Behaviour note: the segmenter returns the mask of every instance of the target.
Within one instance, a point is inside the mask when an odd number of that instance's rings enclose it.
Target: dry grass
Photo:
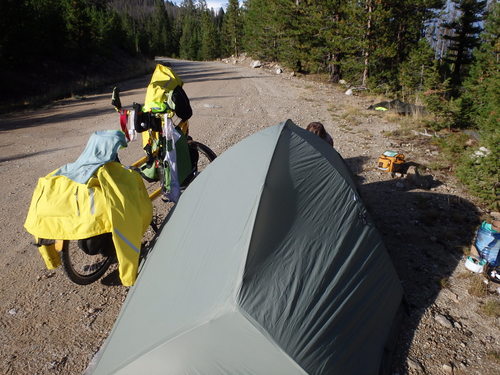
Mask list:
[[[488,288],[486,283],[485,285],[484,279],[482,275],[473,274],[470,280],[470,282],[468,292],[471,295],[477,297],[485,297],[488,293]]]
[[[302,97],[301,100],[303,101],[310,102],[314,102],[315,100],[314,98],[308,97]]]
[[[483,315],[488,316],[493,318],[497,318],[500,317],[500,301],[496,299],[488,299],[480,308],[480,313]]]
[[[391,111],[382,112],[384,113],[384,118],[389,122],[394,122],[396,123],[401,121],[402,117],[396,113]]]
[[[361,114],[361,110],[359,107],[353,106],[347,106],[344,111],[342,115],[342,116],[346,118],[351,117],[357,116]]]
[[[439,280],[439,285],[441,289],[449,289],[451,284],[449,278],[446,277]]]
[[[457,275],[457,278],[463,280],[471,279],[476,275],[469,271],[464,271]]]
[[[310,73],[306,75],[307,79],[308,80],[314,82],[325,83],[330,82],[329,79],[329,74],[327,73]]]
[[[427,141],[427,137],[423,137],[417,133],[422,132],[425,127],[425,122],[421,116],[401,116],[394,112],[383,112],[386,121],[398,124],[398,129],[391,131],[384,131],[383,133],[385,136],[395,138],[406,142],[418,139],[425,141]]]
[[[467,256],[471,255],[471,250],[470,246],[460,246],[459,250],[461,251],[463,255]]]
[[[389,100],[390,102],[390,99],[388,99],[382,95],[374,95],[376,96],[369,95],[365,95],[365,97],[369,97],[372,102],[371,104],[374,104]]]
[[[441,158],[432,161],[427,165],[430,170],[436,171],[449,170],[450,166],[451,168],[451,163],[443,158]]]
[[[353,130],[354,129],[350,126],[346,124],[340,124],[339,127],[345,132],[352,132]]]
[[[417,135],[414,133],[412,128],[405,128],[400,126],[398,129],[391,131],[382,131],[383,136],[394,138],[408,142],[409,141],[417,138]]]
[[[498,351],[491,351],[487,353],[487,357],[491,360],[499,364],[500,364],[500,352]]]
[[[338,117],[349,122],[351,126],[352,125],[355,126],[359,125],[363,122],[358,118],[361,113],[361,111],[358,107],[350,106],[352,107],[347,107]]]
[[[343,110],[335,105],[336,104],[329,104],[329,107],[328,105],[327,110],[333,118],[338,119],[344,119]]]

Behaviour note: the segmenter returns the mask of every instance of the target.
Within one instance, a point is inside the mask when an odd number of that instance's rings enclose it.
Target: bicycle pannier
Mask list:
[[[183,88],[180,86],[176,86],[172,93],[172,100],[175,105],[175,111],[176,115],[184,121],[189,119],[192,115],[192,110],[189,99]]]
[[[89,255],[95,255],[99,253],[104,254],[114,251],[114,246],[111,233],[105,233],[100,235],[94,236],[86,239],[82,239],[78,240],[78,245],[82,251]]]
[[[384,171],[393,173],[400,172],[402,167],[405,162],[405,159],[404,155],[399,153],[395,151],[385,151],[379,158],[377,162],[377,168]]]

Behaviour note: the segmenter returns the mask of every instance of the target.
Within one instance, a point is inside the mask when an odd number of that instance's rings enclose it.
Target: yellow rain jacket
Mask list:
[[[171,95],[175,87],[183,85],[183,81],[169,68],[161,64],[157,64],[146,92],[145,103],[143,107],[143,112],[165,112],[169,109],[175,108],[175,105],[172,101]]]
[[[26,230],[37,238],[68,240],[78,240],[109,232],[113,238],[119,265],[119,275],[123,285],[130,286],[134,284],[137,274],[142,237],[152,219],[152,205],[140,175],[117,162],[108,162],[99,168],[95,174],[84,185],[61,175],[54,176],[55,171],[44,177],[40,178],[35,189],[25,224]],[[55,268],[61,263],[50,254],[54,251],[53,246],[42,246],[40,250],[48,268]]]
[[[174,113],[172,109],[176,107],[172,100],[172,93],[176,86],[183,86],[183,81],[175,73],[175,72],[166,66],[159,64],[157,64],[152,76],[151,80],[147,88],[145,99],[145,103],[142,110],[144,112],[167,113],[169,117],[172,117]],[[151,138],[153,142],[158,140],[158,132],[142,132],[143,147],[147,145]],[[187,120],[179,122],[179,126],[184,134],[188,134],[189,125]]]

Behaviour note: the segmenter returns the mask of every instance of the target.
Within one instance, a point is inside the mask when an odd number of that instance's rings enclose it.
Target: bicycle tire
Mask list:
[[[215,160],[217,156],[214,151],[213,151],[207,146],[199,142],[190,139],[190,145],[195,146],[199,156],[198,159],[197,164],[192,173],[186,179],[182,185],[183,190],[204,170],[208,164]]]
[[[213,150],[212,150],[207,146],[201,143],[196,141],[192,141],[193,144],[197,146],[198,151],[202,153],[203,155],[207,157],[207,159],[211,162],[216,159],[217,156]]]
[[[114,259],[114,249],[107,249],[95,255],[89,255],[79,248],[77,241],[71,241],[65,240],[63,243],[63,248],[61,252],[61,257],[63,269],[68,278],[73,282],[79,285],[88,285],[98,280],[108,270]],[[86,265],[81,265],[82,262],[91,263]]]

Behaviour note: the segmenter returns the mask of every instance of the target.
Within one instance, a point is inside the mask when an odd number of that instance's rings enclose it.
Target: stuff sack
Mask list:
[[[191,176],[198,161],[198,155],[196,147],[189,145],[188,138],[179,127],[175,128],[176,135],[175,148],[179,182],[183,183]],[[163,143],[158,137],[158,133],[154,133],[150,134],[146,132],[144,134],[143,140],[145,144],[144,150],[148,156],[148,160],[137,168],[134,169],[147,181],[152,182],[159,181],[160,177],[159,166],[154,163],[153,153],[157,152],[160,147],[169,147],[168,143]],[[170,167],[166,165],[165,185],[168,191],[171,180],[170,171]],[[194,150],[190,149],[193,147],[196,149]]]
[[[134,117],[133,119],[134,123],[134,128],[137,133],[141,133],[147,130],[151,129],[152,131],[159,132],[162,126],[161,118],[154,113],[148,112],[142,112],[141,105],[137,103],[133,103],[133,107]]]
[[[173,91],[171,97],[172,101],[175,105],[174,109],[175,113],[181,120],[185,121],[191,118],[193,112],[191,107],[189,99],[183,88],[181,86],[177,86]]]
[[[182,80],[170,68],[160,64],[157,64],[152,76],[151,80],[147,88],[145,100],[143,108],[143,112],[162,113],[173,110],[175,106],[170,97],[173,90],[177,87],[183,85]]]
[[[115,252],[113,242],[112,233],[105,233],[88,238],[84,239],[78,239],[78,245],[80,249],[84,252],[89,255],[95,255],[100,254],[107,255],[111,255]]]
[[[476,240],[475,245],[480,256],[488,262],[492,266],[498,266],[500,262],[499,262],[500,238],[500,232],[499,232],[492,228],[492,225],[484,221],[483,222],[477,232]]]
[[[377,164],[377,168],[386,172],[396,173],[402,170],[402,167],[405,162],[405,158],[404,154],[399,153],[395,151],[385,151],[378,159]]]

